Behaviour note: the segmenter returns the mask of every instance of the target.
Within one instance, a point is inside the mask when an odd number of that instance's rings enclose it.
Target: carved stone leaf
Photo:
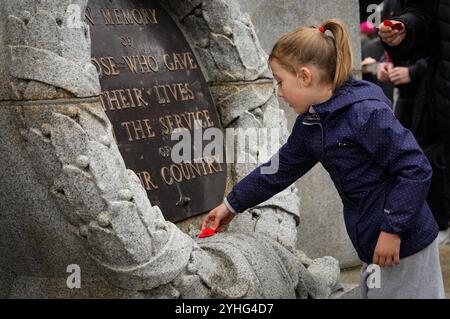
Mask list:
[[[54,151],[54,149],[49,139],[43,136],[41,132],[36,129],[31,129],[28,135],[28,142],[26,146],[29,150],[30,154],[32,154],[41,160],[33,162],[33,164],[44,179],[48,182],[53,181],[60,174],[62,166],[57,157]]]
[[[112,149],[96,141],[90,141],[88,144],[87,156],[89,159],[89,169],[96,180],[98,186],[102,191],[105,197],[110,200],[116,199],[119,191],[128,188],[126,168],[122,158],[120,154]]]
[[[77,208],[80,212],[81,217],[85,220],[93,220],[101,212],[105,210],[105,203],[101,193],[91,176],[83,170],[73,166],[65,165],[63,169],[65,177],[62,182],[65,195],[70,203]]]
[[[152,255],[152,241],[149,232],[139,216],[137,210],[136,205],[130,202],[115,202],[111,203],[110,221],[112,229],[123,244],[125,249],[133,258],[138,264],[149,261]]]
[[[63,164],[72,164],[76,162],[77,158],[81,155],[85,155],[86,153],[88,142],[88,138],[86,133],[78,123],[69,117],[58,113],[53,113],[52,118],[52,143],[56,150],[57,155]]]

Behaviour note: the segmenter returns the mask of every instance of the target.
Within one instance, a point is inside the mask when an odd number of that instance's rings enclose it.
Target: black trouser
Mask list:
[[[443,139],[443,156],[445,167],[443,173],[444,185],[444,189],[443,196],[446,213],[444,217],[443,222],[447,222],[447,229],[450,218],[450,118],[443,117],[438,114],[438,124],[439,130],[441,134],[441,138]]]
[[[438,143],[431,145],[422,145],[424,152],[432,165],[433,171],[430,188],[427,197],[427,201],[440,230],[445,230],[449,228],[450,214],[450,173],[447,166],[444,162],[450,163],[450,121],[445,121],[440,124],[443,138],[447,138],[447,144],[443,147],[442,143]],[[411,127],[414,101],[400,97],[395,106],[395,115],[404,127],[410,129]],[[443,156],[443,150],[445,147],[446,157]]]
[[[444,151],[444,143],[436,143],[432,145],[424,146],[423,149],[431,164],[433,169],[433,173],[429,193],[428,191],[427,201],[440,230],[445,230],[448,228],[450,215],[448,214],[448,210],[445,198],[447,186],[445,184],[445,179],[444,174],[445,170]]]
[[[409,129],[411,128],[413,112],[414,101],[409,99],[406,99],[402,97],[399,97],[395,105],[395,106],[394,110],[396,117],[404,127]]]

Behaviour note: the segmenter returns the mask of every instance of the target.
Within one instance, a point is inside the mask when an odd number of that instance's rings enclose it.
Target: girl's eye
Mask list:
[[[278,87],[279,86],[283,83],[282,82],[281,80],[277,81],[279,80],[274,79],[274,86]]]
[[[281,79],[280,81],[274,80],[274,94],[278,94],[278,91],[282,84],[282,83]]]

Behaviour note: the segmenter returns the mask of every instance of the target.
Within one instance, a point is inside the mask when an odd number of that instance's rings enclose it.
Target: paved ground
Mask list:
[[[444,286],[446,293],[447,299],[450,299],[450,244],[445,246],[440,246],[440,259],[442,272],[443,274]],[[347,284],[359,284],[359,279],[360,267],[342,270],[341,275],[341,282]]]

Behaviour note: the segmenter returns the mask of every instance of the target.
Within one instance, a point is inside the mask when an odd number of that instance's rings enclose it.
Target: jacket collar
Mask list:
[[[357,80],[351,75],[346,82],[342,86],[338,88],[333,96],[329,100],[319,104],[311,106],[309,113],[317,113],[322,118],[326,117],[331,114],[342,109],[364,100],[378,100],[387,103],[388,105],[392,104],[384,94],[380,87],[369,82]]]

